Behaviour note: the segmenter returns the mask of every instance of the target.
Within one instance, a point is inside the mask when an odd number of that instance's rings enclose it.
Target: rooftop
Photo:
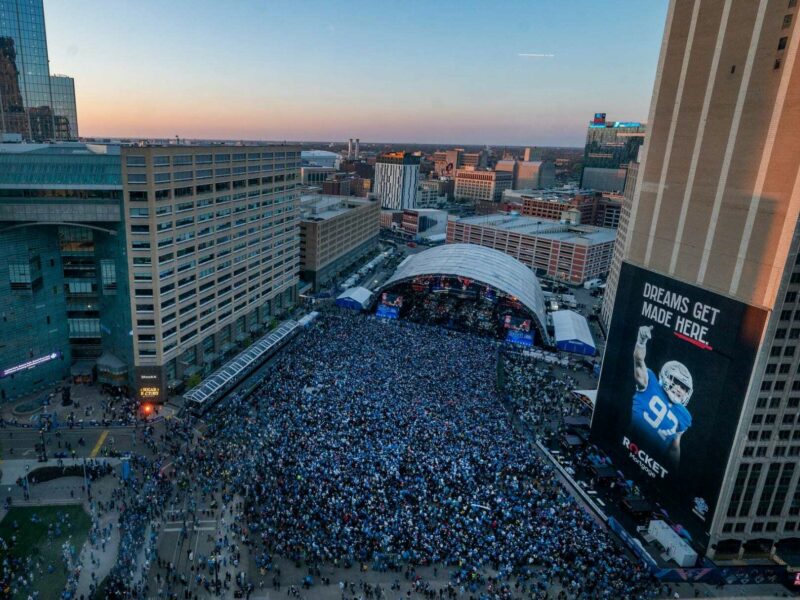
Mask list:
[[[490,214],[492,215],[470,217],[458,219],[458,223],[501,229],[523,235],[535,236],[574,244],[585,245],[599,244],[614,241],[616,237],[616,229],[584,225],[572,225],[558,221],[537,218],[500,214]]]
[[[356,208],[369,204],[370,200],[346,196],[313,194],[301,196],[300,202],[301,220],[309,220],[318,221],[330,219]]]
[[[34,189],[45,189],[55,187],[66,189],[97,189],[122,188],[119,146],[73,142],[63,142],[54,144],[13,143],[9,144],[0,144],[0,188],[11,189],[25,188]]]

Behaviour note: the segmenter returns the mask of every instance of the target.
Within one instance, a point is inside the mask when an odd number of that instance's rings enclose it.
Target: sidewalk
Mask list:
[[[119,529],[113,526],[119,516],[117,511],[104,513],[99,520],[93,512],[92,517],[93,525],[101,531],[111,525],[110,532],[107,536],[100,534],[93,544],[90,537],[84,545],[79,557],[79,564],[82,566],[76,590],[76,597],[90,597],[90,589],[93,582],[97,586],[107,576],[115,564],[117,559],[120,541]]]

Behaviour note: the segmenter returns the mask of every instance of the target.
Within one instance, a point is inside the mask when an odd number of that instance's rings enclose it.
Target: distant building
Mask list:
[[[447,205],[448,200],[446,192],[448,186],[446,181],[438,180],[421,180],[419,187],[417,205],[418,208],[436,208]]]
[[[536,148],[526,147],[524,151],[523,157],[523,161],[528,162],[540,161],[543,160],[542,155],[542,151],[540,148]]]
[[[341,158],[338,153],[322,150],[305,150],[301,152],[301,157],[303,166],[310,165],[308,166],[329,167],[338,169]]]
[[[468,153],[462,148],[455,148],[455,149],[444,151],[438,151],[433,154],[434,170],[437,175],[443,177],[454,177],[457,170],[465,167],[482,168],[488,168],[488,153],[484,150],[472,153]]]
[[[43,0],[0,0],[0,134],[6,133],[19,134],[24,140],[35,141],[76,139],[78,135],[77,113],[73,78],[60,75],[50,75]]]
[[[616,231],[587,225],[575,225],[557,221],[505,215],[489,215],[450,220],[447,227],[447,243],[471,243],[499,250],[510,255],[540,274],[546,274],[577,286],[588,279],[607,275],[610,264]]]
[[[405,152],[395,152],[381,155],[377,157],[375,168],[374,193],[381,201],[382,208],[396,210],[416,207],[419,179],[420,156]]]
[[[448,215],[446,211],[430,209],[407,209],[403,211],[401,219],[401,228],[403,232],[417,239],[429,239],[432,237],[441,236],[443,240],[447,229]]]
[[[360,197],[366,197],[371,193],[372,185],[372,179],[356,176],[350,179],[350,192],[353,196]]]
[[[500,171],[477,170],[466,168],[456,171],[454,196],[458,200],[500,202],[504,191],[513,187],[513,173]]]
[[[645,135],[645,125],[638,122],[606,122],[605,113],[597,113],[588,128],[584,156],[581,187],[601,191],[622,193],[624,189],[628,164],[636,159]]]
[[[322,194],[336,196],[351,196],[351,190],[350,179],[343,177],[332,177],[322,183]]]
[[[522,161],[517,163],[517,171],[514,189],[544,189],[553,187],[555,184],[555,166],[553,162],[533,161]]]
[[[554,163],[538,161],[519,161],[511,159],[505,159],[497,162],[494,168],[495,171],[509,173],[513,174],[513,189],[534,189],[549,188],[555,186],[555,168]]]
[[[302,185],[307,186],[321,186],[326,179],[337,172],[336,168],[327,166],[309,165],[303,165],[301,168],[301,175]]]
[[[403,211],[388,210],[382,209],[380,212],[380,229],[395,230],[400,229],[402,222]]]
[[[301,244],[300,259],[300,266],[303,279],[311,283],[316,292],[359,259],[377,249],[380,218],[380,206],[376,201],[335,196],[303,196],[301,203],[300,240]]]

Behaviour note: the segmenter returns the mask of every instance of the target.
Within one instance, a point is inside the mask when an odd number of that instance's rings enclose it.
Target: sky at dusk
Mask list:
[[[607,112],[609,120],[646,121],[666,14],[667,0],[537,0],[492,2],[404,1],[155,0],[44,0],[51,72],[74,76],[81,136],[166,137],[290,140],[345,140],[353,136],[368,142],[386,141],[454,144],[583,145],[588,122],[594,112]]]

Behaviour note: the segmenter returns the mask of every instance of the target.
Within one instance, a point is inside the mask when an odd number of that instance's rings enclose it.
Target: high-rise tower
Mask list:
[[[671,0],[628,228],[620,242],[621,263],[610,294],[614,304],[592,429],[593,438],[670,513],[669,517],[689,530],[698,546],[718,555],[743,555],[780,550],[781,541],[794,537],[800,525],[800,413],[800,305],[800,267],[798,263],[800,196],[800,73],[796,0],[723,1]]]
[[[0,0],[0,133],[13,133],[21,135],[23,139],[37,141],[50,139],[65,140],[78,138],[77,116],[73,79],[65,76],[50,76],[43,0]]]

